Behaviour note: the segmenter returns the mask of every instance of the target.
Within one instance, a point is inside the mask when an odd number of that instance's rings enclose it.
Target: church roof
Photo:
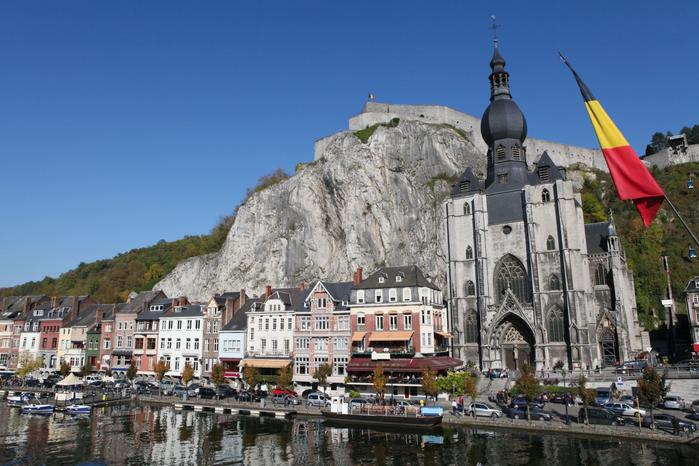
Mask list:
[[[609,227],[609,222],[596,222],[598,223],[585,224],[585,231],[588,253],[589,254],[607,253],[607,242]]]

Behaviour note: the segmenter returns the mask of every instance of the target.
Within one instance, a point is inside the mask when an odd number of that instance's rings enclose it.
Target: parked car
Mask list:
[[[314,392],[309,394],[306,400],[306,405],[309,406],[321,407],[325,407],[330,405],[329,397],[325,393],[319,392]]]
[[[543,410],[544,403],[539,401],[533,401],[530,403],[527,402],[526,398],[522,397],[514,397],[509,405],[510,408],[526,408],[528,403],[531,407],[536,407]]]
[[[604,405],[604,408],[617,414],[623,416],[645,416],[646,411],[642,409],[636,408],[626,403],[620,402],[612,402]]]
[[[289,394],[278,394],[272,396],[271,400],[272,404],[277,405],[297,405],[301,404],[301,400],[296,396]]]
[[[256,402],[260,401],[261,398],[256,392],[252,391],[242,391],[237,394],[237,400],[243,402]]]
[[[312,389],[307,389],[302,392],[301,397],[305,399],[307,398],[309,394],[314,393],[314,390]]]
[[[164,395],[172,395],[175,386],[175,382],[171,380],[163,380],[160,384],[161,393]]]
[[[603,408],[597,407],[589,407],[587,411],[587,417],[590,424],[596,424],[618,426],[624,425],[625,421],[623,417]],[[578,423],[585,423],[585,409],[581,408],[578,413]]]
[[[699,400],[695,400],[686,408],[690,413],[699,414]]]
[[[291,395],[297,397],[298,397],[298,395],[295,391],[288,389],[284,389],[277,387],[272,391],[272,395]]]
[[[508,374],[506,369],[494,368],[490,368],[487,373],[487,377],[491,379],[500,378],[507,378]]]
[[[414,404],[413,404],[406,400],[398,400],[393,403],[396,406],[407,408],[410,407],[414,407]]]
[[[128,382],[124,381],[116,381],[113,386],[115,390],[116,389],[121,389],[128,388],[129,386]]]
[[[354,398],[349,401],[349,406],[352,408],[356,408],[367,405],[368,403],[369,402],[365,399],[361,398]]]
[[[616,368],[616,372],[619,373],[624,374],[638,372],[642,371],[647,365],[647,360],[633,360],[631,361],[625,361]]]
[[[199,387],[197,390],[197,396],[202,399],[212,399],[216,398],[216,392],[217,391],[212,388],[208,387]]]
[[[181,384],[175,384],[172,389],[172,395],[179,397],[183,397],[185,394],[185,392],[188,396],[189,394],[188,388]]]
[[[595,403],[600,407],[612,401],[612,393],[610,388],[595,388]]]
[[[234,397],[236,394],[236,390],[234,389],[229,385],[225,384],[222,384],[217,387],[217,392],[218,396],[223,398]]]
[[[553,417],[551,413],[547,412],[540,408],[535,406],[530,406],[529,413],[530,418],[536,420],[551,421]],[[508,409],[507,414],[509,418],[516,419],[527,419],[527,410],[526,406],[513,407]]]
[[[478,416],[495,418],[499,418],[503,416],[502,411],[486,403],[480,402],[471,403],[468,408],[468,414]]]
[[[683,410],[685,407],[685,401],[681,397],[669,395],[665,397],[662,406],[667,409],[674,409]]]
[[[59,375],[50,375],[43,380],[42,385],[45,388],[51,388],[58,382],[63,378]]]
[[[674,424],[676,421],[680,432],[696,432],[696,426],[694,423],[686,421],[670,414],[658,413],[653,415],[655,428],[666,430],[674,430]],[[651,428],[651,415],[646,415],[642,421],[642,425],[645,427]]]

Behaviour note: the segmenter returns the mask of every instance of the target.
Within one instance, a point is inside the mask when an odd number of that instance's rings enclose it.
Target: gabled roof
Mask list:
[[[81,326],[90,327],[95,323],[97,311],[101,309],[103,313],[102,321],[114,314],[115,304],[93,304],[88,306],[83,310],[81,310],[80,315],[72,320],[72,321],[64,325],[64,327],[83,327]]]
[[[137,315],[136,320],[139,321],[153,321],[163,317],[165,313],[171,309],[172,305],[172,300],[168,298],[161,298],[155,300],[151,302],[149,308]],[[150,306],[157,306],[159,305],[163,306],[163,310],[159,311],[151,310]]]
[[[309,290],[307,289],[303,291],[296,287],[294,288],[280,288],[274,289],[269,297],[265,302],[270,299],[278,299],[283,302],[287,310],[303,310],[303,303],[306,295],[308,294]]]
[[[470,167],[467,167],[457,182],[452,185],[452,195],[456,196],[476,192],[482,190],[484,186],[483,182],[475,175]]]
[[[699,286],[696,285],[699,284],[699,276],[695,276],[694,278],[690,279],[687,285],[684,290],[686,292],[699,292]]]
[[[265,300],[262,298],[256,298],[247,301],[239,310],[235,311],[230,321],[223,328],[222,326],[222,331],[243,331],[247,329],[247,314],[252,308],[256,303],[262,304]]]
[[[353,287],[353,289],[397,288],[406,287],[425,287],[437,290],[441,290],[433,282],[429,281],[420,268],[414,264],[410,266],[388,267],[380,268],[359,284]],[[397,276],[401,276],[401,281],[397,281]],[[378,280],[383,276],[383,284]]]
[[[116,312],[139,312],[148,307],[153,300],[159,298],[165,297],[165,294],[161,291],[144,291],[139,293],[135,296],[131,296],[130,299]]]
[[[223,294],[215,296],[213,298],[217,304],[217,305],[221,306],[225,305],[227,299],[237,299],[241,296],[239,291],[235,292],[224,292]]]
[[[588,254],[595,254],[607,252],[607,241],[609,226],[609,222],[596,222],[598,223],[585,224],[585,231]]]
[[[557,180],[563,180],[564,178],[559,168],[550,157],[547,151],[544,151],[536,164],[536,168],[530,175],[530,184],[551,183]],[[541,169],[545,169],[548,168],[547,177],[546,179],[541,179],[539,171]]]
[[[303,296],[304,304],[306,304],[315,288],[319,285],[323,286],[328,293],[329,293],[336,305],[334,310],[346,310],[349,308],[345,305],[350,301],[350,294],[353,287],[353,282],[327,282],[320,280],[310,284]]]
[[[202,310],[202,304],[190,304],[185,306],[177,306],[170,309],[161,316],[161,318],[173,318],[196,317],[200,317],[203,315]]]

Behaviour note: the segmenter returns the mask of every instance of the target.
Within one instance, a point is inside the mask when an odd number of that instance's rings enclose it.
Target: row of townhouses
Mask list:
[[[125,304],[97,304],[89,296],[61,297],[31,296],[3,299],[0,313],[0,366],[15,370],[25,357],[41,357],[44,371],[57,370],[63,360],[77,373],[87,366],[97,371],[124,372],[133,363],[141,375],[153,375],[158,360],[164,360],[169,366],[168,376],[179,377],[187,364],[191,365],[198,379],[208,378],[214,364],[223,363],[228,379],[240,379],[245,367],[255,367],[263,380],[273,381],[283,368],[291,367],[295,384],[300,390],[317,386],[315,371],[325,363],[333,369],[326,382],[332,390],[343,391],[350,384],[354,390],[371,392],[373,370],[380,365],[388,377],[388,388],[394,395],[409,397],[418,394],[421,373],[426,367],[442,372],[459,367],[464,363],[449,356],[450,335],[442,291],[416,266],[382,268],[365,278],[361,268],[356,271],[351,282],[331,282],[320,280],[293,288],[276,288],[269,286],[258,296],[248,296],[244,290],[215,295],[207,302],[191,303],[184,297],[170,298],[160,291],[132,293]]]

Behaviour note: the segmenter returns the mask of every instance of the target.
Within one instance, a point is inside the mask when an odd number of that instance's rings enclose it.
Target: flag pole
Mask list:
[[[674,205],[665,193],[664,197],[676,216],[680,221],[682,225],[698,247],[699,247],[699,241],[696,236],[692,231],[689,226],[680,214]]]

